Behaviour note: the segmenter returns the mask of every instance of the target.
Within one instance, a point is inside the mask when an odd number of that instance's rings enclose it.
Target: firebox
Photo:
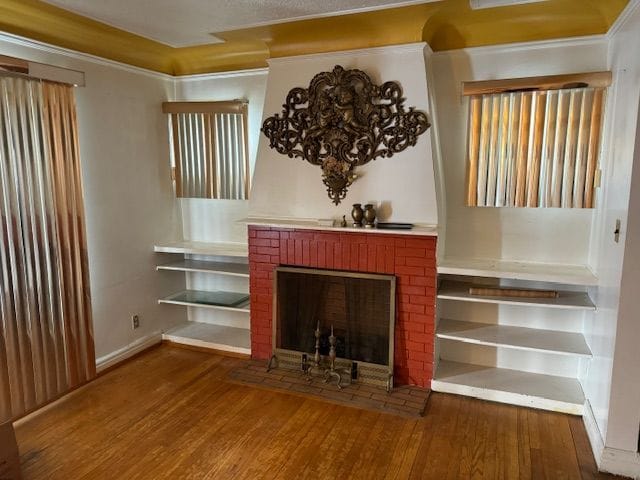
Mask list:
[[[274,285],[273,334],[273,360],[277,360],[278,367],[310,370],[317,369],[317,373],[334,371],[340,385],[341,377],[390,389],[393,385],[396,276],[390,275],[291,267],[281,267],[275,268]]]

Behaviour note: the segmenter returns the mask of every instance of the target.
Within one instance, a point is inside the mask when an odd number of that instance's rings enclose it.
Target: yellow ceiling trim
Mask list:
[[[172,70],[174,75],[185,75],[266,67],[269,56],[269,50],[265,44],[259,40],[244,39],[231,42],[175,49],[171,55]]]
[[[250,38],[259,39],[268,47],[271,58],[316,53],[410,43],[422,41],[422,31],[426,20],[437,11],[438,2],[419,5],[330,17],[326,17],[224,32],[216,32],[215,35],[229,42]]]
[[[435,51],[511,43],[547,40],[561,38],[602,34],[606,33],[627,4],[629,0],[550,0],[543,2],[518,5],[508,7],[474,10],[470,9],[468,0],[448,0],[442,3],[438,12],[426,21],[423,37]]]
[[[179,48],[174,48],[64,10],[38,0],[0,0],[0,30],[55,45],[159,72],[175,75],[183,75],[263,67],[270,58],[426,41],[434,51],[477,46],[541,40],[606,33],[629,0],[556,0],[499,8],[471,10],[468,0],[450,0],[375,11],[305,20],[216,33],[225,43]]]
[[[154,41],[141,37],[36,0],[0,0],[0,30],[73,50],[164,73],[173,74],[170,61],[171,48]]]

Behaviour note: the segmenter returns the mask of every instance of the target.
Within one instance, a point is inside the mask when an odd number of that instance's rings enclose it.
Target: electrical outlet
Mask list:
[[[140,324],[139,316],[138,315],[134,315],[131,317],[132,323],[132,328],[135,329],[139,328]]]

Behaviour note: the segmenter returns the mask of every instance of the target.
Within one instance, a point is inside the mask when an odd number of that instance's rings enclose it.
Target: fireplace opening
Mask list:
[[[284,363],[299,369],[303,358],[316,359],[316,347],[325,368],[331,357],[331,337],[333,332],[336,361],[344,373],[357,369],[351,373],[365,383],[392,386],[395,310],[395,276],[291,267],[277,267],[275,273],[273,346],[274,354],[280,364]]]

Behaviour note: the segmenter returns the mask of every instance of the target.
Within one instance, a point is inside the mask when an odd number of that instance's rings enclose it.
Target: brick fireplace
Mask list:
[[[272,352],[273,280],[274,268],[282,265],[368,273],[394,274],[397,278],[397,285],[394,370],[395,384],[400,385],[407,384],[429,387],[433,371],[436,268],[436,236],[428,236],[370,231],[313,230],[249,225],[249,252],[251,311],[251,345],[253,358],[267,360]]]

